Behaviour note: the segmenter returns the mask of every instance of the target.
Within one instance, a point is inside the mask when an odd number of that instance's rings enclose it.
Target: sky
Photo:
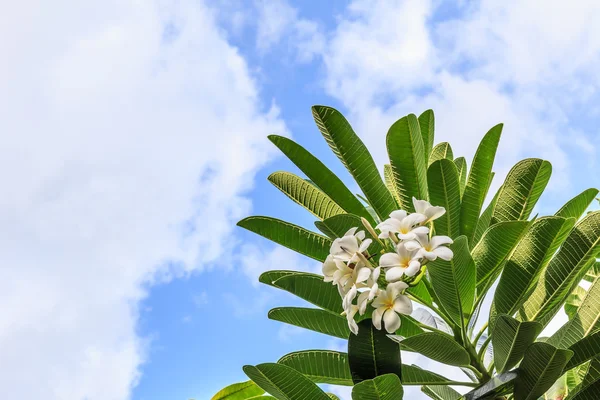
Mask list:
[[[256,281],[261,272],[272,269],[319,270],[318,264],[235,227],[236,222],[247,215],[269,215],[312,228],[312,217],[269,184],[265,178],[275,170],[298,172],[265,137],[270,134],[288,135],[306,147],[357,190],[316,129],[310,113],[311,104],[331,105],[344,112],[381,167],[386,159],[384,139],[388,126],[404,115],[433,108],[436,116],[436,141],[451,141],[455,154],[472,158],[480,138],[496,123],[506,123],[495,167],[495,189],[516,160],[537,156],[553,163],[553,177],[535,212],[551,214],[567,200],[588,187],[599,187],[600,53],[600,3],[593,1],[374,1],[200,0],[27,1],[4,3],[0,26],[0,177],[4,190],[0,200],[0,386],[6,398],[61,400],[113,400],[206,399],[227,384],[246,379],[241,366],[273,361],[294,350],[326,348],[343,350],[343,342],[267,320],[269,308],[303,303]],[[449,377],[461,377],[460,372],[436,364],[435,369]],[[403,361],[433,367],[424,360],[407,353]],[[329,388],[347,400],[348,389]],[[423,398],[418,389],[410,388],[411,398]]]

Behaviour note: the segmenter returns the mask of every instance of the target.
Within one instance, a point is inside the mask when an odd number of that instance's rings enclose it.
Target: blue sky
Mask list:
[[[342,348],[342,342],[267,320],[267,311],[274,306],[301,304],[297,299],[257,283],[258,274],[269,269],[317,270],[318,265],[234,226],[247,215],[270,215],[312,228],[313,217],[268,184],[266,177],[275,170],[297,171],[265,137],[272,133],[290,136],[313,152],[356,190],[345,170],[326,145],[312,121],[310,105],[326,103],[343,111],[381,166],[385,161],[384,136],[390,124],[408,113],[433,108],[436,114],[436,140],[452,142],[455,154],[471,158],[482,135],[497,122],[506,122],[496,166],[495,189],[516,160],[532,156],[548,159],[554,166],[553,178],[536,211],[547,215],[585,188],[600,186],[598,155],[600,36],[595,22],[600,16],[598,2],[443,2],[439,1],[329,2],[183,0],[176,2],[158,1],[120,1],[11,4],[0,18],[0,50],[8,62],[0,67],[0,177],[6,188],[0,202],[1,236],[0,298],[8,311],[0,319],[0,358],[5,361],[0,384],[8,397],[25,399],[148,400],[171,398],[204,400],[226,384],[245,379],[241,365],[273,361],[290,351],[313,348]],[[407,361],[433,366],[407,354]],[[459,377],[455,370],[444,369],[446,376]]]

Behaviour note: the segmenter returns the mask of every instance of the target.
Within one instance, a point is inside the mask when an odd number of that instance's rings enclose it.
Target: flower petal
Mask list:
[[[395,253],[385,253],[380,257],[379,264],[382,267],[389,267],[400,266],[402,261],[399,255]]]
[[[385,324],[385,328],[387,332],[391,334],[395,332],[400,328],[401,322],[400,318],[398,314],[392,310],[388,309],[383,316],[383,320]]]
[[[417,240],[410,240],[403,243],[406,250],[411,251],[413,251],[421,249],[422,246],[421,245]]]
[[[404,274],[405,270],[405,268],[401,267],[393,267],[386,272],[385,276],[387,281],[390,282],[394,282],[400,280]]]
[[[429,232],[429,228],[425,226],[421,226],[413,228],[412,232],[416,234],[417,235],[427,235]]]
[[[400,295],[395,299],[394,304],[394,310],[399,313],[407,315],[411,314],[413,310],[413,306],[412,301],[408,298],[409,297],[404,295]]]
[[[372,314],[372,322],[376,329],[381,330],[381,323],[383,315],[385,311],[385,307],[379,307],[374,310]]]
[[[419,262],[415,260],[410,262],[408,269],[407,267],[404,273],[405,275],[410,277],[414,276],[419,272],[421,267],[420,262]]]
[[[391,218],[401,221],[402,220],[408,215],[407,211],[403,210],[394,210],[390,215]]]
[[[424,200],[419,200],[414,197],[412,199],[414,207],[416,212],[421,214],[425,214],[426,210],[431,207],[430,203]]]
[[[440,217],[446,213],[446,209],[443,207],[435,206],[431,206],[433,207],[428,208],[424,214],[427,216],[427,221],[432,221]]]
[[[372,243],[372,239],[365,239],[361,244],[359,248],[359,252],[361,252],[361,253],[367,250],[367,249],[370,245]]]
[[[359,227],[352,227],[354,228],[350,228],[344,235],[345,236],[353,236],[358,228]]]
[[[367,267],[363,266],[364,267],[358,267],[357,265],[358,270],[356,273],[356,282],[363,282],[367,280],[370,276],[371,274],[371,269]]]
[[[438,248],[433,250],[433,253],[438,257],[446,261],[450,261],[453,257],[453,253],[452,250],[446,247],[440,247]]]
[[[431,245],[433,249],[445,245],[454,243],[453,242],[453,241],[450,237],[446,236],[433,236],[431,239]]]

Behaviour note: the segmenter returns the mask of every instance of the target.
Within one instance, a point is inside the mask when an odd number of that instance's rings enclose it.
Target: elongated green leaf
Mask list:
[[[500,315],[495,324],[492,336],[492,342],[494,350],[494,362],[496,369],[499,373],[506,372],[517,364],[523,356],[526,350],[535,340],[543,328],[538,322],[521,322],[507,315]]]
[[[398,376],[394,374],[384,374],[373,379],[365,380],[355,385],[352,391],[352,400],[398,400],[403,398],[403,390],[402,385]]]
[[[396,208],[396,204],[392,196],[385,186],[377,169],[372,157],[363,143],[355,133],[350,125],[340,112],[332,108],[323,106],[312,106],[312,112],[317,126],[331,148],[352,175],[374,209],[380,217],[385,218]]]
[[[425,160],[428,160],[433,147],[434,141],[435,121],[434,114],[433,110],[430,109],[423,112],[418,118],[422,139],[424,150]]]
[[[509,371],[495,376],[484,384],[478,387],[472,391],[464,395],[464,400],[473,400],[490,399],[501,398],[501,396],[512,391],[512,388],[517,377],[517,373],[514,371]]]
[[[289,172],[276,172],[267,177],[270,182],[295,202],[305,208],[318,218],[325,219],[335,215],[345,213],[345,211],[339,206],[328,196],[317,187],[303,179]]]
[[[457,169],[453,162],[447,159],[441,159],[431,164],[428,169],[427,173],[429,193],[429,197],[431,204],[446,208],[446,213],[434,221],[435,231],[436,235],[444,235],[452,237],[458,237],[460,232],[460,189]]]
[[[600,393],[600,358],[598,357],[592,360],[585,376],[581,384],[573,390],[569,399],[576,400],[597,400]]]
[[[581,288],[584,293],[581,299],[580,306],[576,309],[572,318],[564,325],[549,339],[549,343],[562,348],[568,348],[572,345],[590,334],[600,330],[600,281],[595,281],[587,292]]]
[[[424,147],[418,120],[415,115],[411,114],[394,123],[390,128],[387,134],[386,140],[388,153],[392,168],[395,187],[401,201],[400,205],[402,209],[409,211],[414,211],[414,207],[412,203],[412,198],[423,199],[428,199],[427,180],[427,165],[424,156]]]
[[[259,396],[266,392],[258,386],[252,381],[247,381],[245,382],[235,383],[224,388],[214,395],[210,400],[246,400],[254,397]]]
[[[462,397],[460,393],[456,392],[455,390],[448,386],[423,386],[421,389],[424,394],[435,400],[458,400]]]
[[[587,209],[598,194],[598,189],[591,188],[584,191],[567,202],[555,215],[560,216],[567,218],[572,218],[579,219]]]
[[[476,276],[475,263],[469,251],[466,237],[462,236],[455,240],[453,244],[449,246],[454,254],[452,261],[446,261],[439,258],[427,265],[430,276],[432,285],[441,303],[440,305],[452,319],[456,323],[460,326],[464,325],[464,316],[468,316],[473,310],[475,295],[475,282]]]
[[[337,316],[327,311],[317,309],[293,307],[279,307],[269,311],[268,315],[269,319],[275,320],[317,332],[344,339],[347,339],[350,333],[347,323],[346,318],[341,316]]]
[[[424,330],[418,326],[417,321],[411,317],[406,315],[400,315],[401,321],[401,325],[399,329],[394,334],[400,335],[404,337],[411,337],[420,334],[424,332]]]
[[[361,203],[336,175],[330,170],[317,158],[301,146],[289,139],[281,136],[271,135],[268,138],[311,180],[326,194],[336,203],[347,212],[370,218],[364,207]]]
[[[550,262],[543,274],[541,274],[536,288],[524,304],[520,313],[522,320],[535,320],[540,322],[545,326],[559,310],[565,300],[583,277],[600,250],[600,212],[592,212],[582,219],[572,230],[558,252]]]
[[[324,281],[322,276],[308,273],[298,273],[282,277],[273,282],[273,286],[287,291],[323,309],[331,312],[338,316],[343,312],[342,303],[339,293],[336,287],[330,283]]]
[[[357,335],[350,335],[348,342],[348,352],[349,362],[352,379],[355,384],[368,379],[372,379],[380,375],[391,373],[396,375],[401,379],[401,365],[400,348],[399,344],[388,338],[385,331],[376,329],[373,325],[371,319],[365,319],[358,323],[359,330]]]
[[[346,386],[352,386],[353,384],[347,353],[325,350],[309,350],[290,353],[282,357],[278,362],[293,368],[307,377],[316,383],[332,384]],[[402,367],[402,381],[403,385],[448,385],[457,383],[435,373],[420,368],[416,366],[403,364]]]
[[[598,262],[593,263],[591,267],[589,268],[584,277],[585,280],[589,282],[593,282],[600,277],[600,262],[596,261]]]
[[[331,400],[340,400],[339,397],[331,393],[326,393]]]
[[[254,366],[248,365],[243,367],[244,373],[259,386],[270,394],[281,400],[304,400],[308,399],[321,400],[330,400],[330,398],[314,383],[292,368],[280,364],[272,363],[265,363]]]
[[[353,384],[347,354],[334,351],[320,350],[297,351],[284,356],[277,362],[293,368],[307,377],[316,383],[323,383],[350,386]]]
[[[455,166],[456,164],[459,179],[460,191],[461,197],[462,197],[466,185],[467,177],[467,166],[466,159],[463,157],[459,157],[454,160]]]
[[[395,187],[392,166],[389,164],[385,164],[384,167],[384,178],[386,186],[388,190],[392,195],[396,202],[399,208],[402,201]]]
[[[491,223],[494,224],[499,222],[519,220],[526,220],[543,192],[551,176],[552,168],[549,162],[539,159],[526,159],[517,163],[508,174],[498,197],[493,214]]]
[[[350,229],[357,226],[359,230],[365,231],[365,238],[370,239],[373,241],[367,250],[372,254],[377,254],[382,248],[378,241],[364,227],[360,217],[350,214],[340,214],[327,219],[322,222],[327,226],[327,228],[337,236],[335,237],[341,237]]]
[[[319,261],[324,261],[328,254],[332,243],[329,238],[316,234],[296,225],[270,217],[254,216],[239,221],[237,225],[253,232],[290,249]]]
[[[499,190],[483,212],[477,223],[477,226],[471,243],[472,247],[479,243],[483,235],[488,229],[490,225],[493,212],[496,202],[500,192]]]
[[[398,341],[403,349],[413,351],[421,354],[431,359],[445,364],[457,366],[466,366],[470,364],[470,358],[468,352],[454,340],[450,336],[435,332],[427,332],[407,338],[403,338],[396,336],[390,336],[391,339]]]
[[[275,287],[275,281],[285,276],[288,276],[296,274],[302,274],[298,271],[282,270],[273,270],[271,271],[267,271],[263,273],[259,277],[259,282]]]
[[[436,161],[443,159],[447,159],[451,161],[453,160],[453,152],[451,146],[448,142],[443,142],[434,146],[429,157],[429,165],[433,164]]]
[[[584,298],[587,292],[584,288],[580,286],[576,286],[574,291],[568,296],[566,301],[564,307],[565,312],[570,320],[576,316],[578,310],[581,305]]]
[[[558,217],[543,217],[535,221],[520,241],[506,263],[495,292],[490,315],[490,324],[493,326],[496,315],[501,314],[514,315],[524,303],[537,284],[538,277],[574,225],[575,220]]]
[[[405,291],[411,295],[421,303],[431,307],[433,302],[430,294],[423,282],[419,282],[416,286],[410,287]]]
[[[576,342],[569,347],[569,350],[573,352],[573,357],[569,361],[564,370],[568,370],[579,366],[595,357],[600,355],[600,331],[594,331],[594,332],[586,336],[582,339]]]
[[[331,240],[335,240],[338,236],[331,231],[323,221],[317,220],[319,221],[314,221],[314,224],[317,229]]]
[[[502,266],[526,231],[530,223],[526,221],[508,221],[492,225],[486,232],[473,250],[472,255],[476,265],[477,271],[477,290],[478,296],[486,291],[497,278],[501,271]]]
[[[519,375],[515,382],[515,390],[514,392],[515,400],[536,400],[547,391],[562,374],[563,369],[573,354],[571,351],[557,348],[549,344],[540,342],[537,342],[528,347],[519,369]]]
[[[463,196],[461,207],[461,234],[466,235],[470,243],[472,241],[482,207],[491,179],[491,171],[503,125],[499,124],[491,129],[484,137],[475,154]]]

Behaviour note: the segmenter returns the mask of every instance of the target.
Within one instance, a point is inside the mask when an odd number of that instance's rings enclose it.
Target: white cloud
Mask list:
[[[0,357],[3,361],[0,385],[6,398],[86,399],[125,400],[139,376],[138,369],[144,354],[144,342],[136,336],[137,305],[147,284],[170,275],[203,268],[222,253],[235,220],[246,214],[251,203],[243,194],[251,187],[255,171],[272,156],[265,134],[286,131],[274,108],[267,112],[261,109],[257,88],[242,57],[222,37],[214,23],[212,13],[198,2],[107,1],[91,3],[55,2],[11,3],[0,16],[0,53],[5,61],[0,66],[0,176],[4,189],[0,201],[1,239],[0,298],[4,311],[0,317]]]

